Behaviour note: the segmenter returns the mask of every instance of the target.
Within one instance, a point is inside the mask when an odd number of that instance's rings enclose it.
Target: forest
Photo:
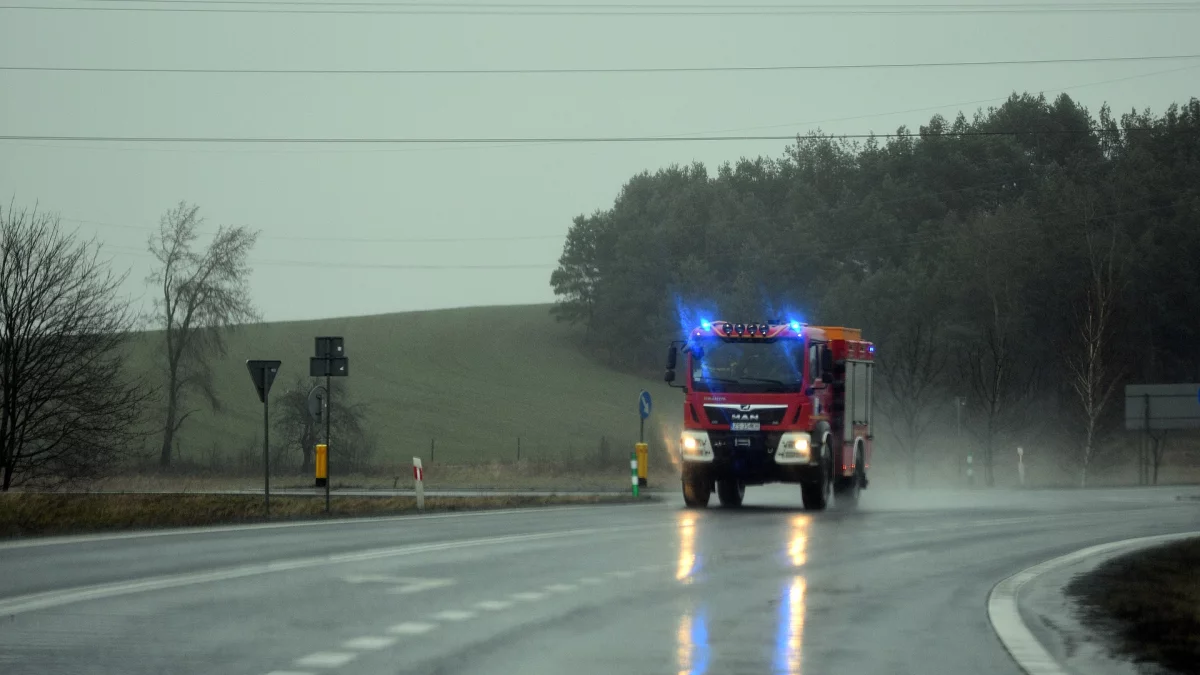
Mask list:
[[[915,482],[920,453],[934,427],[962,420],[982,480],[991,485],[997,448],[1024,442],[1051,449],[1085,486],[1090,468],[1112,449],[1121,426],[1124,384],[1200,381],[1200,265],[1200,100],[1119,114],[1104,106],[1095,115],[1068,97],[1015,93],[1001,105],[950,120],[937,115],[918,129],[854,138],[814,132],[801,136],[778,157],[743,158],[711,170],[698,163],[635,174],[620,190],[611,207],[575,218],[550,281],[557,298],[555,316],[578,326],[589,352],[615,367],[642,372],[659,372],[665,346],[704,316],[748,320],[796,317],[813,324],[856,326],[878,345],[879,406],[889,421],[888,441],[908,462],[908,479]],[[1147,458],[1145,481],[1162,457]]]

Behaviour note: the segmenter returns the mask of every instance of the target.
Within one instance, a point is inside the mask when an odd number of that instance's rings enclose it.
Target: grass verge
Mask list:
[[[1066,589],[1085,609],[1085,620],[1090,626],[1115,636],[1114,652],[1132,658],[1139,663],[1154,663],[1180,674],[1195,675],[1200,673],[1200,538],[1173,543],[1120,557],[1107,562],[1088,574],[1077,577]]]
[[[266,522],[263,497],[252,495],[60,494],[12,493],[0,496],[0,538],[86,533],[138,529]],[[573,495],[549,496],[428,497],[425,501],[426,511],[480,510],[522,507],[632,502],[632,497]],[[415,499],[411,497],[335,497],[331,499],[331,517],[376,516],[416,513]],[[323,497],[278,496],[271,499],[271,521],[325,518]]]

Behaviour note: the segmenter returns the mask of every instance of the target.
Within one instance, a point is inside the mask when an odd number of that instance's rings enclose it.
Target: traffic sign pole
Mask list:
[[[326,405],[325,417],[326,427],[325,439],[326,443],[326,474],[324,483],[325,485],[325,511],[328,515],[331,511],[330,498],[331,481],[328,470],[328,453],[331,442],[331,416],[332,410],[331,406],[332,394],[331,380],[327,373],[326,378],[326,393],[325,397]]]
[[[642,390],[639,394],[638,402],[639,420],[639,440],[632,455],[631,467],[633,471],[633,495],[638,497],[639,487],[647,485],[648,446],[644,439],[644,430],[645,422],[651,413],[652,405],[652,400],[648,391]]]
[[[269,470],[269,397],[264,396],[263,404],[264,408],[264,447],[263,451],[264,461],[264,488],[265,510],[266,515],[269,519],[270,513]],[[265,378],[266,373],[265,370],[260,371]]]
[[[269,486],[269,393],[282,361],[274,360],[247,360],[246,364],[257,392],[264,407],[264,442],[263,447],[264,469],[264,501],[266,517],[270,515]]]

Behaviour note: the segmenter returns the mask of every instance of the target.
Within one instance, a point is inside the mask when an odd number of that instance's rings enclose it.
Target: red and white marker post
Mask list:
[[[424,508],[424,496],[423,481],[424,475],[422,461],[419,457],[413,457],[413,472],[415,484],[416,499],[418,511],[423,512]]]

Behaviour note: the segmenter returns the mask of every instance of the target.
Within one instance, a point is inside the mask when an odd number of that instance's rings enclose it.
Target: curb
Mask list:
[[[1078,562],[1090,557],[1134,550],[1177,540],[1200,537],[1200,531],[1128,539],[1089,547],[1041,563],[1023,570],[999,582],[989,594],[987,606],[989,620],[993,629],[1010,655],[1021,669],[1029,675],[1068,675],[1068,671],[1056,660],[1037,639],[1021,617],[1018,601],[1018,596],[1023,586],[1040,576],[1060,567]]]

